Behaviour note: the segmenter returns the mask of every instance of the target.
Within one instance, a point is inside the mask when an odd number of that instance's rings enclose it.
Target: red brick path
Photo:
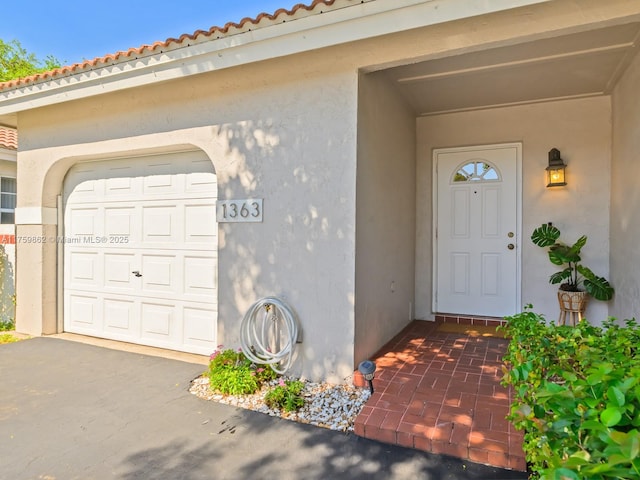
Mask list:
[[[527,469],[522,447],[523,433],[515,430],[506,419],[511,401],[510,391],[500,385],[502,360],[508,341],[500,338],[438,332],[436,322],[414,321],[391,341],[373,358],[377,366],[373,395],[355,421],[355,433],[363,437],[435,453],[451,455],[479,463],[522,471]],[[355,383],[361,385],[367,383],[357,374]]]

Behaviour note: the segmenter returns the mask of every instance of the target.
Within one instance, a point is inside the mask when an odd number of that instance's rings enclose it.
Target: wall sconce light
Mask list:
[[[548,158],[548,167],[546,168],[547,176],[547,187],[563,186],[567,185],[565,177],[565,170],[566,166],[560,156],[560,151],[554,147],[553,149],[549,151]]]
[[[364,379],[368,381],[369,385],[370,393],[373,394],[374,390],[372,381],[375,375],[376,368],[376,364],[369,360],[365,360],[360,363],[358,367],[359,372],[363,375]]]

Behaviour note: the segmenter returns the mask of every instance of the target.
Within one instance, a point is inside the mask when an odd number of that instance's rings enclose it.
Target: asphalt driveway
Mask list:
[[[188,392],[190,381],[205,370],[203,365],[104,348],[61,339],[44,337],[0,346],[0,478],[9,480],[140,479],[148,480],[243,479],[411,479],[526,479],[526,474],[506,471],[363,439],[357,436],[296,423],[199,399]]]

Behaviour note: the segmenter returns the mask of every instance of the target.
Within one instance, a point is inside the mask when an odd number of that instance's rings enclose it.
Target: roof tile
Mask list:
[[[213,26],[208,30],[198,30],[191,34],[184,34],[177,38],[169,38],[163,42],[159,41],[151,44],[129,49],[67,66],[30,76],[4,82],[0,82],[0,91],[24,86],[30,84],[53,79],[62,76],[75,74],[93,68],[125,60],[129,58],[144,55],[151,55],[157,50],[180,47],[195,41],[199,42],[245,32],[256,26],[261,27],[271,25],[282,16],[293,17],[303,11],[310,12],[322,6],[332,6],[337,0],[314,0],[308,5],[300,3],[290,9],[280,8],[272,14],[261,13],[254,18],[245,17],[239,23],[229,22],[222,27]],[[258,25],[264,21],[265,25]]]
[[[17,130],[9,128],[0,126],[0,148],[4,148],[12,150],[17,150],[18,146],[18,139]]]

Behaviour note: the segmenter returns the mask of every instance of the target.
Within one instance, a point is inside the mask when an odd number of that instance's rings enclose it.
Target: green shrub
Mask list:
[[[301,393],[304,387],[304,383],[298,380],[286,380],[280,379],[279,385],[268,391],[264,399],[266,404],[271,408],[277,408],[289,412],[296,411],[304,405],[304,401],[301,395]]]
[[[222,346],[210,356],[209,372],[210,388],[223,394],[240,395],[251,394],[256,392],[264,382],[275,379],[277,374],[268,366],[264,367],[255,365],[244,355],[240,349],[236,351],[231,349],[221,350]]]
[[[638,351],[640,332],[635,320],[626,320],[623,326],[618,325],[613,318],[608,319],[601,329],[582,321],[576,327],[547,325],[543,317],[529,310],[509,318],[503,329],[510,341],[505,358],[503,384],[513,386],[515,399],[508,417],[518,429],[524,429],[524,450],[534,478],[549,479],[640,479],[640,355]]]
[[[13,320],[6,321],[1,319],[0,320],[0,331],[10,331],[14,330],[15,326]]]

